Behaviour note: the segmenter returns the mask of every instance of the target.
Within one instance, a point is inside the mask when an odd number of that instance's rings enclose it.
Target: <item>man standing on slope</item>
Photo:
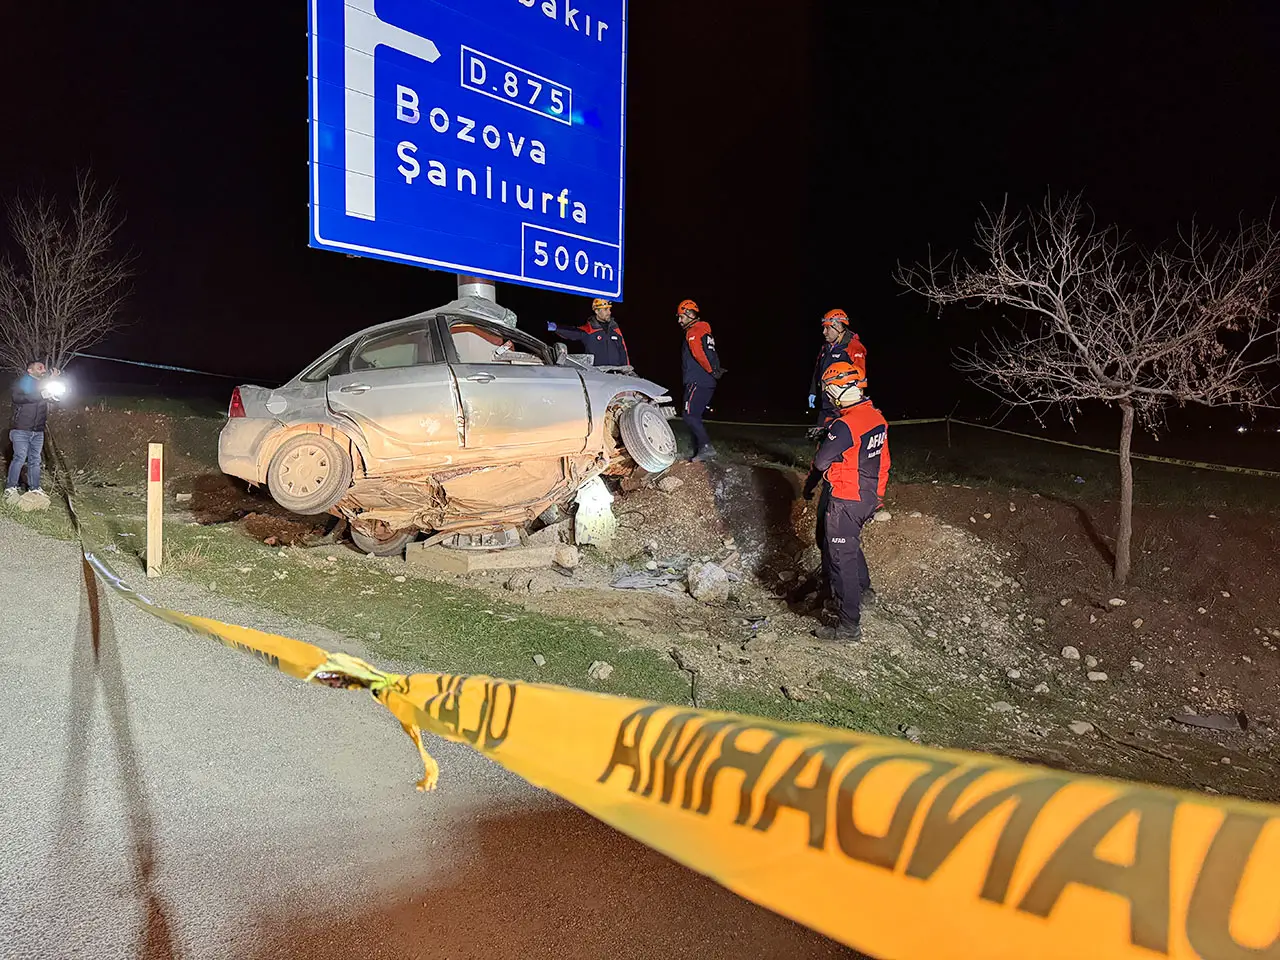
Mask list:
[[[13,384],[11,428],[9,435],[13,449],[13,456],[9,466],[4,496],[6,503],[15,504],[21,494],[19,486],[22,470],[26,466],[28,492],[46,497],[41,488],[41,463],[49,402],[61,396],[60,383],[54,379],[61,373],[57,368],[49,370],[43,361],[33,360],[28,365],[25,373]]]
[[[866,377],[862,366],[842,361],[831,364],[822,377],[822,388],[839,415],[831,423],[812,466],[823,473],[832,488],[825,521],[827,544],[824,559],[828,581],[838,605],[838,621],[835,627],[824,627],[814,632],[820,639],[856,642],[861,639],[860,614],[862,605],[875,603],[868,568],[861,544],[862,529],[882,503],[891,466],[885,419],[866,397]]]
[[[818,429],[824,430],[837,417],[837,411],[821,388],[822,376],[831,364],[839,361],[856,363],[866,372],[866,350],[857,335],[849,329],[849,320],[846,312],[840,309],[832,309],[822,317],[822,334],[825,342],[819,353],[811,380],[809,399],[809,409],[819,409]]]
[[[808,432],[813,440],[825,435],[829,426],[838,416],[838,411],[822,389],[822,376],[831,365],[837,362],[853,363],[866,372],[866,350],[857,336],[849,328],[849,321],[846,312],[840,309],[831,309],[822,318],[822,334],[825,342],[818,356],[811,381],[809,399],[809,409],[819,409],[818,424]],[[817,508],[816,541],[825,558],[828,546],[825,531],[825,519],[831,487],[824,481],[820,472],[813,468],[806,482],[803,494],[807,500],[821,484]]]
[[[594,367],[630,367],[629,353],[619,326],[612,314],[612,302],[602,299],[594,299],[592,303],[593,317],[580,327],[560,329],[556,323],[547,323],[547,329],[565,340],[583,343],[587,352],[594,357]]]
[[[725,372],[721,366],[710,326],[700,319],[698,305],[692,300],[686,299],[678,305],[678,320],[684,332],[683,367],[684,399],[683,418],[693,436],[694,446],[693,462],[703,462],[715,458],[716,453],[703,424],[703,415],[712,398],[718,380]]]

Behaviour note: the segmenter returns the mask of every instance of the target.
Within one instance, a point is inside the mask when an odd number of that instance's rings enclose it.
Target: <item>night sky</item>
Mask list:
[[[823,310],[842,305],[867,344],[873,395],[890,416],[947,413],[958,393],[951,352],[975,339],[978,318],[962,311],[938,318],[891,280],[895,262],[968,243],[980,203],[1035,203],[1046,191],[1083,190],[1103,220],[1121,223],[1142,240],[1159,240],[1188,218],[1230,227],[1238,215],[1264,216],[1276,197],[1280,157],[1280,17],[1270,4],[991,4],[636,0],[631,4],[626,300],[617,310],[640,372],[677,388],[680,342],[673,315],[678,300],[693,296],[715,330],[725,368],[718,413],[801,417]],[[65,192],[80,167],[117,186],[140,270],[124,329],[100,348],[105,353],[280,381],[351,331],[453,299],[453,275],[310,250],[307,244],[306,2],[192,5],[144,0],[112,5],[42,0],[8,5],[0,32],[0,192],[40,185]],[[502,283],[498,296],[531,332],[586,316],[587,301]]]

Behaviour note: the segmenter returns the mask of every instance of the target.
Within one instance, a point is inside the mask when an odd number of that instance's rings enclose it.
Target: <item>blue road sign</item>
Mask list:
[[[614,299],[622,294],[625,139],[626,0],[353,0],[310,0],[311,245],[318,248]]]

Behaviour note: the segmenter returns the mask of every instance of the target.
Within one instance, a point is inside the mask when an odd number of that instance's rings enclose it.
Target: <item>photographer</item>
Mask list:
[[[49,403],[58,399],[62,393],[62,384],[54,379],[61,373],[57,368],[48,369],[44,362],[36,360],[29,363],[25,373],[15,383],[12,390],[12,416],[9,436],[13,447],[13,457],[9,467],[4,497],[7,503],[15,503],[20,495],[19,483],[23,466],[27,467],[27,483],[29,491],[40,493],[41,461]]]

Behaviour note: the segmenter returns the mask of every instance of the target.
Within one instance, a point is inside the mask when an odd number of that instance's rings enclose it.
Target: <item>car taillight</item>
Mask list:
[[[228,418],[245,418],[246,414],[239,388],[235,387],[232,392],[228,414]]]

